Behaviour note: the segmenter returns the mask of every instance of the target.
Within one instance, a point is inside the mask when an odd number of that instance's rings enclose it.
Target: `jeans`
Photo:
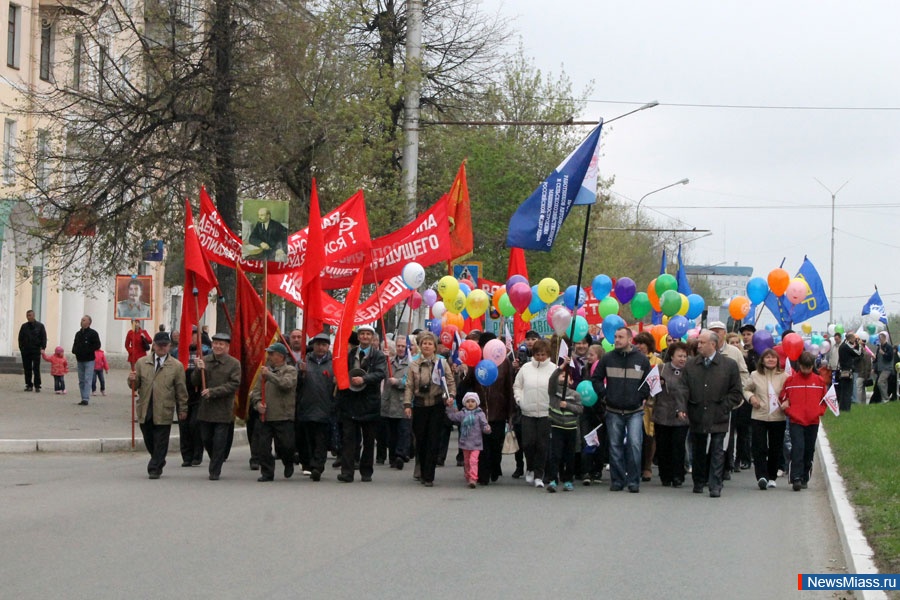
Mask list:
[[[643,437],[643,410],[639,410],[633,413],[624,415],[608,411],[606,415],[606,425],[609,441],[609,459],[611,482],[611,487],[621,488],[627,485],[630,489],[639,487],[641,474],[641,457]]]
[[[82,402],[89,402],[91,395],[91,386],[94,373],[94,360],[90,361],[77,361],[77,371]]]
[[[65,376],[54,376],[54,390],[60,392],[64,392],[66,388],[65,387]]]
[[[94,370],[93,377],[91,387],[92,392],[96,392],[96,384],[99,379],[101,392],[105,392],[106,385],[105,382],[105,375],[103,370]]]
[[[791,473],[790,478],[792,482],[798,481],[805,483],[809,481],[811,473],[819,424],[805,426],[794,423],[791,423],[790,428],[793,441],[791,460]]]

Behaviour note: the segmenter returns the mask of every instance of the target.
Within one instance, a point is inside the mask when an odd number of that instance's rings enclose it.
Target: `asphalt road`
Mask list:
[[[643,486],[640,495],[608,492],[606,484],[553,495],[505,477],[496,485],[469,491],[464,485],[461,467],[439,468],[434,489],[415,484],[410,467],[400,472],[377,466],[373,483],[338,484],[333,468],[316,484],[299,474],[263,485],[247,467],[248,449],[235,448],[219,482],[208,482],[206,466],[183,469],[174,453],[160,481],[146,479],[146,454],[33,454],[0,456],[0,590],[2,598],[393,598],[581,598],[611,596],[622,598],[843,598],[847,593],[797,592],[797,573],[844,573],[844,562],[823,482],[814,476],[808,491],[793,493],[782,479],[780,489],[759,492],[750,472],[735,475],[719,499],[658,486],[658,480]],[[511,472],[510,457],[503,464]]]

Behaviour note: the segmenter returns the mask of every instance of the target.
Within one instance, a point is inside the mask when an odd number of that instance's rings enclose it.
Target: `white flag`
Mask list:
[[[786,376],[789,377],[793,374],[793,372],[790,358],[785,358],[785,366],[784,371]]]
[[[770,415],[777,410],[780,406],[778,396],[775,392],[774,388],[771,382],[769,382],[768,387],[769,413]]]
[[[567,361],[569,354],[569,349],[567,344],[564,339],[560,339],[559,350],[557,361],[557,365],[563,365]]]
[[[602,423],[599,425],[584,436],[583,435],[586,445],[596,447],[600,445],[598,434],[599,428],[603,426]]]
[[[655,396],[662,392],[661,380],[659,372],[658,365],[655,365],[648,374],[645,380],[649,387],[651,396]]]
[[[832,384],[830,388],[823,398],[823,400],[835,416],[839,416],[840,412],[839,405],[837,400],[837,396],[834,384]]]

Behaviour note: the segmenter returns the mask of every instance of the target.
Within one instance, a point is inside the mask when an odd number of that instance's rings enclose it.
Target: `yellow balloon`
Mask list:
[[[530,322],[536,315],[530,312],[530,311],[527,307],[520,316],[522,320],[526,322]]]
[[[447,275],[440,279],[437,286],[437,290],[441,297],[448,306],[456,299],[459,289],[459,282],[453,276]]]
[[[537,287],[538,296],[545,303],[550,304],[558,298],[559,294],[559,284],[555,279],[549,278],[544,278],[539,283]]]
[[[466,307],[466,303],[467,299],[464,292],[460,289],[457,289],[457,294],[453,301],[448,303],[447,304],[448,311],[454,314],[460,314]]]
[[[810,334],[812,330],[812,326],[808,323],[804,323],[801,325],[802,331],[806,334]]]
[[[668,345],[666,336],[662,336],[659,341],[658,347],[659,346],[658,350],[661,351],[666,349]]]
[[[690,304],[688,299],[686,295],[680,293],[681,299],[681,305],[680,309],[676,312],[677,315],[686,316],[689,309]]]
[[[668,324],[670,317],[666,315],[663,315],[662,318],[662,325],[668,325]]]
[[[471,291],[467,298],[466,309],[470,317],[474,319],[481,317],[486,311],[489,305],[490,300],[486,292],[480,289],[476,289]]]

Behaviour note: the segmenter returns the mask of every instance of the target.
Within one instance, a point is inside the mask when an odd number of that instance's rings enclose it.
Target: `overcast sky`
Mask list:
[[[877,284],[890,314],[900,312],[900,198],[900,34],[900,1],[818,1],[696,2],[568,0],[551,4],[543,0],[483,0],[482,10],[507,16],[521,37],[525,52],[543,72],[567,72],[577,92],[595,81],[583,119],[612,118],[646,102],[658,100],[661,105],[611,124],[604,139],[600,166],[603,177],[615,175],[614,194],[634,205],[643,194],[687,177],[691,182],[651,195],[643,202],[640,214],[677,217],[692,227],[711,230],[713,234],[690,244],[690,263],[751,266],[763,278],[785,258],[785,267],[793,276],[807,254],[830,287],[831,195],[815,179],[834,191],[849,180],[837,195],[835,218],[835,279],[832,303],[837,323],[854,318]],[[811,322],[815,328],[825,328],[827,315]],[[726,108],[721,105],[803,108]]]

